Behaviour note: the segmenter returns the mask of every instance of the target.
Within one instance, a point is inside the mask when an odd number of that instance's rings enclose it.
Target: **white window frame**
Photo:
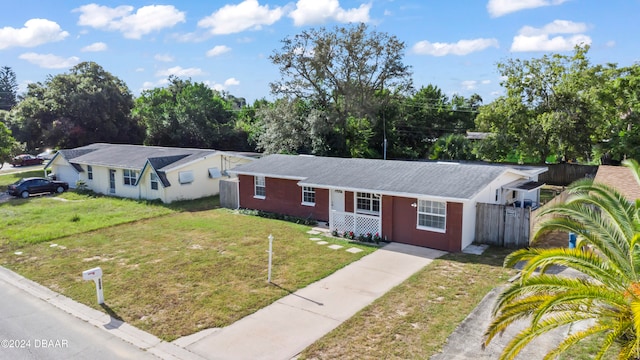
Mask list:
[[[89,180],[93,180],[93,169],[91,165],[87,165],[87,179]]]
[[[378,194],[361,192],[357,192],[355,198],[355,203],[356,213],[366,214],[371,215],[380,215],[381,211],[381,196]],[[368,203],[367,208],[359,208],[360,203],[359,200],[363,203]],[[377,210],[374,210],[375,207],[375,203],[377,203]]]
[[[136,184],[137,179],[138,175],[136,170],[127,169],[123,169],[123,184],[127,186],[135,186]]]
[[[155,191],[159,189],[159,178],[156,173],[152,172],[150,172],[150,189]],[[155,184],[155,189],[154,187]]]
[[[266,197],[266,180],[264,176],[254,176],[254,198],[263,199],[267,198]]]
[[[316,193],[315,188],[306,186],[302,186],[302,205],[307,206],[315,206]],[[313,201],[307,201],[310,200],[313,199]]]
[[[444,201],[440,201],[425,199],[418,199],[417,206],[417,217],[416,219],[417,229],[445,233],[446,231],[447,203]],[[442,228],[425,225],[420,225],[420,215],[441,218],[443,219],[443,226]],[[434,209],[434,204],[439,204],[443,205],[442,208]],[[441,210],[443,213],[438,212]]]

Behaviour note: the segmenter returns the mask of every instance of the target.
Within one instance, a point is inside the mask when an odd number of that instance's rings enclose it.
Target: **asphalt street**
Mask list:
[[[0,279],[0,337],[0,359],[124,359],[158,359],[154,355],[82,320],[38,298],[32,296]]]

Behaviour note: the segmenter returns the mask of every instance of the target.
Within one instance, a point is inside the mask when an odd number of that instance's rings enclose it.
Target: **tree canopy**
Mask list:
[[[379,113],[386,104],[390,93],[406,93],[412,88],[411,71],[402,61],[405,45],[394,36],[370,30],[367,25],[361,24],[328,30],[324,28],[305,30],[291,38],[282,39],[283,47],[269,58],[279,68],[281,79],[270,84],[273,95],[304,101],[317,111],[310,113],[314,118],[309,120],[311,124],[307,131],[315,131],[313,138],[316,143],[313,147],[321,154],[351,155],[364,145],[358,128],[375,126],[380,120]]]
[[[231,103],[222,98],[220,94],[203,83],[195,83],[190,80],[184,80],[174,77],[169,77],[169,86],[144,91],[136,100],[135,107],[133,113],[135,117],[140,119],[146,128],[145,144],[167,146],[223,149],[228,150],[247,150],[246,140],[241,133],[235,130],[234,114],[230,108],[236,103],[236,99]]]
[[[29,149],[45,147],[71,148],[97,142],[128,143],[141,143],[144,135],[142,128],[131,116],[133,105],[133,96],[124,82],[111,74],[94,62],[83,62],[71,68],[69,72],[50,77],[43,83],[33,83],[29,85],[23,100],[18,104],[12,113],[14,118],[11,122],[14,135],[18,141],[26,143]]]
[[[0,110],[11,110],[17,103],[17,96],[18,86],[15,73],[12,68],[7,66],[0,67]]]

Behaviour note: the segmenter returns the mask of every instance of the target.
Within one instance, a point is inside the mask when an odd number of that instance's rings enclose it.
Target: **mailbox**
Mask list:
[[[102,271],[100,267],[96,267],[98,268],[94,268],[84,271],[83,272],[83,280],[93,280],[102,277]]]
[[[101,267],[97,267],[82,272],[83,280],[93,280],[95,283],[97,296],[98,304],[104,304],[104,300],[102,280],[102,275],[103,275]]]

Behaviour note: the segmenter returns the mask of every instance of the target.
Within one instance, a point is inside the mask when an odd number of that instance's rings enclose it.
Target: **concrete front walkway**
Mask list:
[[[382,295],[430,263],[434,259],[441,256],[446,252],[396,243],[391,243],[325,278],[293,293],[227,327],[219,329],[209,329],[174,341],[173,343],[207,359],[273,359],[286,360],[294,358],[300,352]]]

